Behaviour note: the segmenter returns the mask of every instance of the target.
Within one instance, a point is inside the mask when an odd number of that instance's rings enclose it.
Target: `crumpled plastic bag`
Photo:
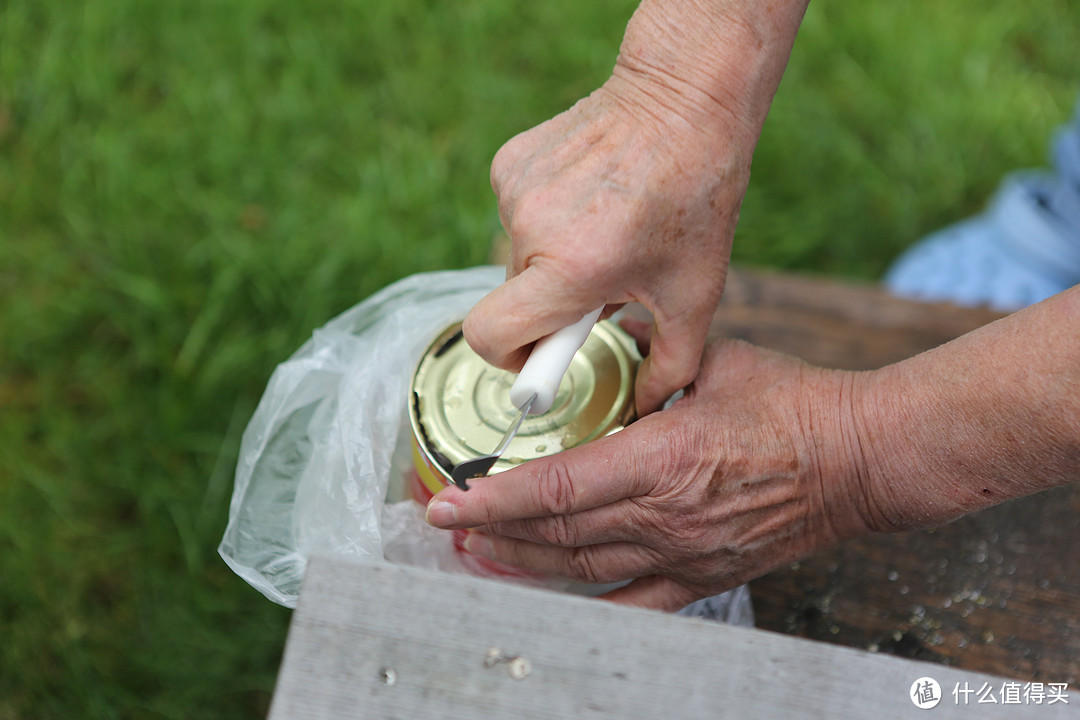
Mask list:
[[[425,567],[448,572],[470,572],[453,547],[450,533],[430,527],[423,519],[424,508],[407,496],[403,479],[412,466],[407,404],[412,374],[426,346],[446,327],[463,319],[471,307],[505,279],[505,268],[493,266],[415,275],[392,284],[314,331],[312,338],[276,368],[242,438],[228,523],[218,551],[228,565],[241,577],[275,603],[295,608],[308,557],[314,554],[341,554]],[[744,587],[690,606],[684,613],[752,625],[749,596]]]

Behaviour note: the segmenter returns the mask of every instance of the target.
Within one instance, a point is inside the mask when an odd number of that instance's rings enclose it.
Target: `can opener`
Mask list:
[[[473,478],[486,476],[494,464],[505,451],[517,433],[527,415],[544,413],[551,408],[562,380],[576,352],[584,343],[602,311],[603,307],[589,313],[575,323],[537,341],[524,366],[510,390],[510,399],[518,411],[498,446],[491,454],[462,462],[453,468],[451,475],[454,483],[463,490],[469,490],[467,481]]]

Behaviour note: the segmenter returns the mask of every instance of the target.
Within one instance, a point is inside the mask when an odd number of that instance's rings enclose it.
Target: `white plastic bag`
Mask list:
[[[504,268],[482,267],[463,271],[420,274],[399,281],[330,321],[274,372],[242,439],[228,524],[218,551],[231,568],[270,600],[294,608],[308,557],[314,552],[384,558],[388,546],[411,563],[455,569],[449,534],[428,527],[417,504],[406,500],[384,508],[395,450],[399,444],[407,448],[407,400],[412,371],[428,343],[444,328],[463,317],[476,302],[506,278]]]
[[[450,533],[432,528],[423,519],[423,507],[405,496],[401,480],[412,466],[407,408],[410,378],[426,346],[447,326],[462,319],[476,302],[505,279],[503,267],[482,267],[466,270],[420,274],[398,281],[327,323],[274,372],[242,439],[229,520],[218,552],[236,573],[274,602],[294,608],[307,562],[312,553],[353,555],[453,572],[469,572],[454,549]],[[693,614],[752,625],[749,594],[742,588],[710,600]]]

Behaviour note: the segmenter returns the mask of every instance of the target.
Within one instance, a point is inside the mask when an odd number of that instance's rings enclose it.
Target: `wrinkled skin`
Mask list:
[[[470,552],[529,569],[590,581],[636,580],[606,597],[616,602],[670,610],[736,585],[849,537],[939,525],[981,508],[1075,481],[1080,463],[1080,290],[1079,286],[905,361],[870,372],[824,370],[739,341],[719,340],[706,352],[701,371],[683,399],[613,435],[472,483],[471,492],[447,487],[428,506],[427,520],[437,527],[477,529],[465,545]],[[644,339],[648,327],[628,327]]]
[[[475,480],[468,494],[454,488],[440,492],[439,499],[451,503],[455,517],[449,527],[479,527],[467,540],[468,551],[510,564],[591,583],[640,578],[609,597],[626,603],[675,610],[698,598],[718,593],[846,537],[866,532],[857,486],[822,474],[825,469],[843,466],[842,457],[824,457],[808,423],[822,397],[838,393],[851,374],[813,368],[797,360],[736,341],[718,342],[706,354],[702,371],[684,397],[667,410],[644,418],[617,434],[492,477]],[[439,510],[432,510],[428,518],[437,523]]]
[[[640,340],[651,334],[651,347],[636,384],[639,421],[617,434],[473,483],[470,493],[447,487],[428,504],[428,521],[437,527],[475,529],[465,544],[468,551],[521,567],[589,581],[634,580],[607,597],[617,602],[673,610],[857,534],[938,525],[973,510],[1075,480],[1080,461],[1080,287],[915,358],[867,374],[823,370],[739,342],[721,341],[703,355],[706,328],[722,291],[736,220],[749,177],[750,159],[805,8],[802,0],[644,0],[628,26],[614,74],[604,86],[563,114],[510,140],[492,163],[492,183],[512,246],[507,282],[483,299],[464,321],[465,338],[482,357],[503,368],[518,369],[533,343],[599,307],[638,301],[653,313],[652,328],[635,328]],[[672,392],[690,383],[686,396],[668,410],[654,412]]]
[[[511,140],[499,151],[491,170],[503,222],[513,240],[507,282],[477,305],[464,324],[466,337],[482,356],[503,367],[521,367],[531,342],[579,319],[587,310],[639,300],[655,315],[656,338],[637,385],[640,411],[654,411],[669,395],[692,380],[698,368],[707,328],[721,294],[739,207],[749,176],[749,149],[736,154],[725,153],[726,139],[697,129],[675,108],[649,102],[649,96],[629,80],[614,79],[566,112]]]
[[[654,314],[652,351],[637,377],[636,400],[640,416],[656,410],[671,394],[692,381],[699,367],[709,321],[722,293],[736,222],[748,182],[752,154],[805,8],[803,0],[680,2],[645,0],[629,23],[613,74],[603,86],[565,112],[511,139],[495,156],[490,175],[502,222],[512,242],[506,282],[476,305],[464,322],[465,339],[484,359],[497,366],[517,371],[536,340],[571,324],[595,308],[638,301]]]
[[[699,378],[707,328],[722,292],[740,205],[749,180],[751,157],[806,6],[805,0],[644,0],[629,23],[612,76],[603,86],[562,114],[510,140],[493,159],[491,178],[501,218],[513,244],[505,283],[479,302],[464,321],[464,337],[482,357],[501,368],[519,369],[535,341],[574,322],[592,310],[637,300],[653,314],[652,327],[637,329],[652,343],[636,380],[635,399],[641,420],[618,435],[509,472],[500,478],[475,481],[467,503],[433,504],[428,520],[442,527],[494,526],[469,538],[468,549],[514,564],[590,580],[643,577],[623,592],[624,601],[672,608],[745,579],[759,569],[761,553],[772,561],[806,552],[833,538],[832,522],[823,516],[814,452],[797,423],[809,388],[833,376],[732,343],[712,351]],[[669,411],[649,417],[669,396],[693,382],[685,398]],[[781,379],[780,368],[797,368],[794,379]],[[755,451],[763,443],[777,451],[776,457]]]

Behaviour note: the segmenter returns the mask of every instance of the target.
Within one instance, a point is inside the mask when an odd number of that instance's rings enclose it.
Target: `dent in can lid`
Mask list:
[[[457,463],[491,453],[499,443],[517,412],[508,395],[516,375],[489,365],[467,346],[458,323],[444,331],[426,350],[413,377],[410,418],[418,446],[433,466],[441,467],[448,485],[450,472]],[[611,320],[599,322],[571,362],[550,410],[542,414],[528,416],[507,449],[492,468],[491,474],[503,471],[528,460],[550,455],[615,432],[632,420],[634,382],[641,357],[632,338]]]

